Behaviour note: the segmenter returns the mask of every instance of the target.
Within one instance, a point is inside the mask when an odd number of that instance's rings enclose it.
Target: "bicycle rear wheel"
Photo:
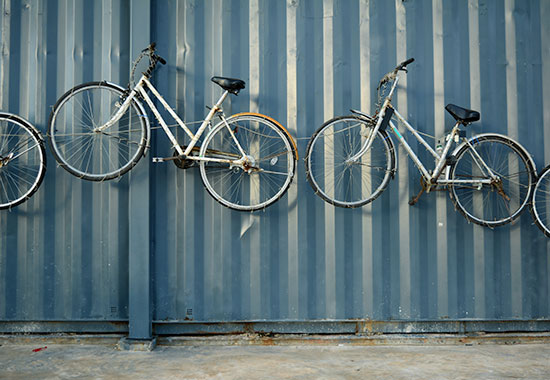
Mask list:
[[[485,180],[490,179],[477,155],[481,158],[499,179],[489,184],[482,184],[466,183],[450,185],[450,196],[457,209],[470,221],[483,226],[494,227],[509,223],[518,217],[520,213],[529,202],[535,180],[534,168],[527,154],[521,146],[508,137],[499,135],[482,135],[471,139],[470,143],[476,151],[466,144],[456,153],[456,162],[450,169],[450,179],[455,180]]]
[[[0,209],[5,209],[13,207],[22,203],[31,197],[38,189],[43,179],[46,168],[46,156],[42,138],[37,130],[27,122],[18,116],[6,113],[0,113]]]
[[[107,82],[90,82],[75,87],[64,94],[55,105],[50,116],[49,125],[49,143],[55,158],[64,169],[76,176],[83,179],[95,181],[109,180],[120,176],[130,170],[140,159],[146,147],[148,134],[144,111],[139,103],[133,99],[129,107],[119,120],[107,129],[100,131],[96,128],[107,123],[120,108],[125,91],[120,87]]]
[[[318,130],[314,134],[309,142],[306,153],[306,169],[307,179],[317,195],[332,205],[349,208],[359,207],[371,202],[379,196],[388,184],[395,164],[394,148],[392,143],[385,131],[378,131],[369,150],[356,161],[347,161],[359,152],[373,131],[373,125],[358,117],[352,116],[344,116],[329,120]]]
[[[208,192],[220,203],[230,208],[241,211],[254,211],[266,208],[282,197],[289,187],[294,175],[296,158],[294,145],[284,129],[275,122],[268,118],[257,114],[241,114],[227,119],[227,125],[223,122],[219,123],[206,137],[199,155],[206,160],[200,162],[201,177]],[[245,153],[244,158],[232,135],[234,136]]]
[[[533,198],[531,206],[531,211],[536,224],[547,237],[550,237],[550,222],[549,218],[550,206],[550,165],[542,170],[533,192]]]

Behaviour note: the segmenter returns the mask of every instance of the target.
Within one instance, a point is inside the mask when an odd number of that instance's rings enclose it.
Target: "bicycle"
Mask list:
[[[449,190],[451,199],[456,207],[468,220],[477,224],[492,227],[499,226],[514,220],[529,202],[535,179],[535,165],[527,151],[518,143],[501,134],[487,133],[468,138],[461,128],[481,119],[478,112],[450,104],[445,107],[457,122],[452,129],[434,150],[414,127],[410,125],[391,103],[399,78],[399,71],[407,72],[406,66],[415,61],[412,57],[400,64],[382,78],[377,89],[379,94],[379,110],[373,118],[359,111],[351,110],[352,115],[337,117],[325,122],[313,135],[308,144],[306,155],[306,176],[316,194],[331,205],[349,208],[360,207],[373,201],[381,194],[396,173],[395,148],[388,129],[395,135],[421,174],[421,191],[408,202],[414,206],[422,193],[434,190]],[[435,168],[430,172],[412,149],[394,123],[395,119],[409,131],[435,159]],[[453,143],[456,147],[451,151]]]
[[[531,204],[531,212],[536,224],[547,237],[550,237],[550,221],[548,218],[548,211],[550,211],[550,164],[541,171],[533,192],[533,198]]]
[[[293,179],[297,154],[295,142],[285,128],[272,118],[261,114],[248,112],[236,114],[226,118],[221,106],[229,94],[237,95],[246,86],[243,80],[213,76],[211,80],[223,89],[223,93],[194,134],[167,103],[149,80],[158,62],[164,65],[166,61],[155,52],[155,42],[143,50],[133,65],[127,89],[106,81],[81,84],[63,94],[53,108],[49,120],[49,144],[58,163],[71,174],[86,180],[101,181],[117,178],[132,169],[149,148],[151,126],[145,110],[146,105],[168,138],[175,151],[173,157],[154,157],[153,162],[173,161],[178,167],[185,169],[198,164],[204,186],[216,201],[230,208],[242,211],[254,211],[262,209],[272,204],[283,196]],[[156,99],[166,110],[190,139],[189,145],[180,145],[154,104],[152,98]],[[147,55],[150,64],[132,89],[134,73],[139,62]],[[197,142],[208,127],[203,143],[198,147]],[[211,121],[216,116],[221,120],[213,127]]]
[[[9,209],[26,201],[37,191],[43,179],[46,169],[46,157],[43,139],[39,131],[27,121],[19,116],[10,113],[0,112],[0,209]]]

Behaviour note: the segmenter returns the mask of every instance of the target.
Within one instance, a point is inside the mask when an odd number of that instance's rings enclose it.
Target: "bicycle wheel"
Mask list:
[[[55,158],[64,169],[76,176],[83,179],[95,181],[101,181],[116,178],[127,172],[136,164],[143,154],[147,143],[148,132],[143,109],[137,101],[133,100],[129,107],[119,120],[108,128],[101,131],[97,129],[111,119],[115,113],[119,110],[124,90],[120,87],[106,82],[90,82],[78,86],[68,91],[58,100],[51,113],[49,123],[49,143]]]
[[[36,192],[42,181],[46,170],[46,156],[42,138],[36,129],[18,116],[6,113],[0,113],[0,209],[11,208],[27,200]]]
[[[550,209],[550,165],[542,170],[533,192],[533,198],[531,206],[531,211],[536,224],[548,238],[550,235],[550,221],[548,216]]]
[[[349,208],[359,207],[371,202],[379,196],[387,185],[395,167],[394,146],[385,131],[378,131],[369,150],[356,161],[347,161],[358,153],[373,131],[374,126],[363,119],[353,116],[341,116],[328,121],[318,130],[314,134],[309,142],[306,153],[306,172],[308,180],[317,195],[332,205]]]
[[[241,114],[227,119],[227,125],[223,122],[219,123],[206,137],[200,152],[200,156],[207,159],[200,162],[200,171],[204,185],[209,193],[220,203],[230,208],[241,211],[253,211],[263,209],[280,199],[287,190],[294,176],[296,158],[294,145],[284,129],[275,122],[264,116],[253,114]],[[243,157],[240,150],[234,140],[233,134],[246,155]],[[223,162],[208,160],[225,160]]]
[[[463,180],[490,179],[484,166],[477,156],[481,158],[499,179],[488,184],[451,184],[450,196],[457,209],[470,221],[483,226],[494,227],[508,223],[514,220],[529,202],[535,177],[534,168],[526,152],[519,144],[507,137],[498,135],[484,135],[471,138],[470,143],[478,154],[473,152],[469,145],[463,145],[456,154],[456,162],[450,169],[450,180]]]

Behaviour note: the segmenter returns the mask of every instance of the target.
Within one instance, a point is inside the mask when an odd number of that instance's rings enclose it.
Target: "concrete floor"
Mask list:
[[[185,345],[159,345],[152,352],[119,351],[111,341],[98,339],[94,345],[83,339],[84,344],[61,344],[56,340],[52,341],[38,340],[0,341],[0,379],[202,379],[393,379],[550,379],[550,343],[510,344],[426,344],[412,345],[408,344],[375,346],[340,344],[333,342],[311,345],[284,345],[266,346],[256,345],[200,344],[194,347],[189,339]]]

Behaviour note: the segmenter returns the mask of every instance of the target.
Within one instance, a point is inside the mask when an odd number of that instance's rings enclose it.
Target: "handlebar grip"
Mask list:
[[[404,67],[413,62],[414,62],[415,59],[414,58],[410,58],[408,59],[401,64],[402,67]]]
[[[410,58],[405,61],[404,61],[396,67],[396,72],[400,70],[402,70],[406,72],[406,66],[411,63],[414,62],[414,58]]]
[[[166,65],[166,60],[163,58],[157,55],[156,57],[159,62],[163,65]]]

